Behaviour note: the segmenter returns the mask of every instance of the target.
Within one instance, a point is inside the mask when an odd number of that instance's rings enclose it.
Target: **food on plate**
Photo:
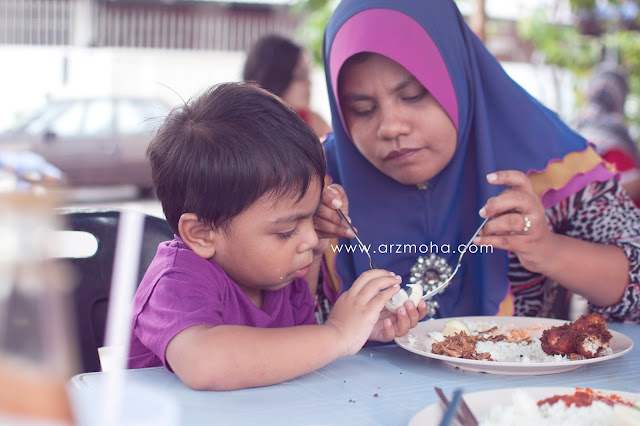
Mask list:
[[[578,355],[587,358],[593,358],[604,354],[609,345],[612,336],[607,327],[606,322],[602,316],[596,313],[591,313],[582,316],[572,323],[568,323],[558,327],[552,327],[548,330],[544,330],[540,339],[542,348],[548,355],[567,355],[573,358],[579,359]]]
[[[456,319],[447,322],[444,326],[442,330],[443,335],[447,336],[451,336],[462,331],[463,331],[468,335],[470,334],[470,330],[463,321]]]
[[[497,404],[492,407],[488,414],[478,420],[481,426],[517,425],[630,425],[640,425],[640,410],[633,408],[633,402],[619,396],[614,393],[593,390],[588,388],[576,388],[574,394],[557,394],[537,401],[520,388],[513,393],[513,402],[509,405]]]
[[[406,284],[410,289],[409,293],[403,289],[400,289],[389,301],[385,303],[385,308],[390,311],[394,313],[398,310],[397,309],[403,305],[405,301],[410,300],[417,306],[423,294],[423,290],[422,285],[418,284]]]
[[[478,336],[473,335],[469,335],[463,330],[461,331],[447,336],[443,342],[437,342],[432,345],[432,352],[439,355],[451,356],[457,358],[461,358],[479,360],[491,360],[491,354],[487,352],[478,352],[476,349],[476,344],[479,338]]]
[[[505,362],[561,362],[586,359],[612,354],[613,352],[609,345],[612,336],[607,328],[605,320],[597,313],[582,316],[574,322],[557,327],[552,327],[546,330],[541,326],[523,328],[507,327],[498,327],[494,324],[480,324],[458,320],[452,320],[446,323],[441,332],[432,332],[428,334],[432,341],[430,351],[434,354],[466,359]]]

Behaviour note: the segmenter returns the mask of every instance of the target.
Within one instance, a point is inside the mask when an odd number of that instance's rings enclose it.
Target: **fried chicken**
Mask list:
[[[550,355],[564,355],[576,352],[574,349],[573,334],[569,323],[560,326],[551,328],[543,331],[543,333],[540,339],[542,348],[544,352]]]
[[[612,336],[607,327],[605,319],[600,315],[596,313],[591,313],[583,315],[573,322],[557,327],[553,327],[544,331],[540,339],[542,348],[544,352],[550,355],[568,355],[574,360],[577,354],[584,358],[593,358],[603,355],[608,347]]]

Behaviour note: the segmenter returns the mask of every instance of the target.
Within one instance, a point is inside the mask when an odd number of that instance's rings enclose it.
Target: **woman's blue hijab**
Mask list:
[[[411,266],[427,247],[454,267],[459,255],[458,246],[467,242],[482,220],[477,213],[488,199],[505,189],[488,184],[486,175],[494,171],[512,169],[535,174],[544,172],[550,163],[561,163],[568,153],[589,151],[586,141],[567,127],[556,115],[533,98],[511,79],[466,24],[452,0],[342,0],[326,27],[323,54],[334,132],[324,143],[328,161],[328,173],[332,180],[345,188],[349,201],[349,215],[366,243],[371,245],[376,266],[398,273],[407,284]],[[390,57],[414,74],[441,104],[458,130],[457,149],[449,165],[422,190],[416,186],[400,184],[379,171],[364,158],[353,144],[345,127],[336,97],[338,76],[341,66],[348,57],[363,51],[378,53]],[[509,297],[507,252],[497,249],[492,252],[470,253],[465,255],[461,270],[447,290],[436,298],[440,306],[438,316],[491,315],[498,313],[500,304]],[[548,207],[585,186],[589,181],[609,179],[612,175],[598,166],[599,173],[578,173],[544,188],[543,204]],[[349,255],[344,248],[336,257],[335,270],[346,288],[369,266],[367,257],[358,250]],[[341,240],[356,248],[356,241]]]

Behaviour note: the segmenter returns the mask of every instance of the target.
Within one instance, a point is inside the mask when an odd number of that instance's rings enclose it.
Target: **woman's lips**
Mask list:
[[[402,149],[392,151],[384,157],[384,161],[395,160],[397,159],[402,160],[408,158],[412,156],[420,150],[421,149],[404,148]]]

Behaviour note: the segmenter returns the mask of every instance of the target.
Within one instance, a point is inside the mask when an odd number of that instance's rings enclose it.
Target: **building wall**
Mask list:
[[[174,2],[150,1],[60,0],[0,0],[0,44],[19,45],[70,45],[84,47],[107,47],[242,51],[246,50],[261,35],[274,32],[291,35],[301,21],[301,16],[292,14],[288,5],[226,2]]]
[[[0,103],[0,129],[9,126],[45,102],[48,97],[105,95],[112,94],[127,94],[162,98],[171,105],[175,105],[213,84],[226,81],[238,81],[241,77],[241,72],[245,57],[245,52],[154,49],[110,48],[91,48],[56,46],[0,46],[0,57],[4,65],[0,68],[0,92],[4,100]],[[328,120],[330,116],[323,72],[319,67],[312,72],[312,106]]]

